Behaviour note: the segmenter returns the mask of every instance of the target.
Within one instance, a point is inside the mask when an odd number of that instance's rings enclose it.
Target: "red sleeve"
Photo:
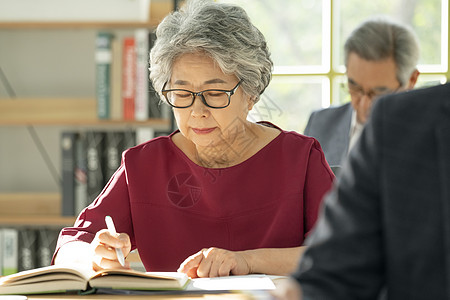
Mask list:
[[[334,181],[335,177],[325,158],[324,154],[319,143],[315,140],[311,148],[307,168],[304,192],[304,218],[305,238],[309,234],[317,219],[321,203],[324,196],[331,188]]]
[[[80,213],[73,227],[66,227],[61,230],[53,257],[52,264],[56,253],[65,244],[74,241],[81,241],[89,243],[94,239],[96,232],[107,227],[104,220],[106,215],[110,215],[114,220],[117,232],[121,233],[126,232],[130,237],[133,250],[135,246],[131,217],[128,190],[124,164],[122,164],[96,199]]]

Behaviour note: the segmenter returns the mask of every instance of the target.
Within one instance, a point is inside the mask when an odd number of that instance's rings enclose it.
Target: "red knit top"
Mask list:
[[[316,220],[322,197],[331,187],[334,176],[326,161],[319,144],[315,139],[293,132],[282,131],[277,137],[253,156],[238,165],[225,168],[205,168],[194,163],[173,143],[170,136],[156,138],[132,148],[124,152],[121,165],[95,201],[81,212],[73,227],[64,228],[61,232],[55,254],[64,243],[76,240],[91,242],[96,232],[105,227],[104,217],[109,214],[114,220],[117,232],[125,232],[130,236],[133,249],[137,247],[142,261],[148,271],[175,271],[186,258],[204,248],[217,247],[232,250],[242,250],[260,248],[278,248],[300,246]]]

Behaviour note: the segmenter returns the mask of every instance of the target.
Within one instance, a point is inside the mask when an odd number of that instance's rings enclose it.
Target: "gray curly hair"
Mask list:
[[[366,60],[373,61],[379,61],[391,57],[394,59],[397,69],[397,79],[402,86],[407,83],[412,73],[416,70],[419,57],[419,45],[414,31],[408,27],[392,20],[385,16],[380,16],[366,20],[351,33],[346,42],[344,47],[345,55],[345,65],[347,66],[348,57],[350,53],[355,53],[360,57]]]
[[[264,36],[251,22],[246,12],[239,6],[221,3],[217,3],[207,0],[188,1],[181,9],[166,16],[157,28],[156,33],[157,39],[150,53],[150,78],[156,91],[160,92],[160,98],[164,100],[161,93],[164,83],[170,80],[171,76],[173,63],[178,56],[188,53],[204,52],[214,60],[225,74],[235,74],[242,82],[241,86],[244,92],[257,102],[271,80],[273,64]]]

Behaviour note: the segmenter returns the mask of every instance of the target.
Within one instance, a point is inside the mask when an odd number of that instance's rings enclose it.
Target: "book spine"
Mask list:
[[[87,158],[86,135],[84,132],[80,132],[77,137],[75,144],[75,168],[74,172],[75,184],[74,188],[75,214],[78,215],[89,203],[88,199],[87,184]]]
[[[72,216],[75,214],[74,203],[74,192],[75,178],[74,174],[75,156],[75,150],[76,132],[68,131],[64,131],[61,135],[61,146],[62,168],[62,216]]]
[[[37,238],[36,231],[30,228],[23,228],[18,231],[18,238],[19,242],[18,249],[18,271],[23,271],[32,269],[36,268],[36,262]]]
[[[13,274],[18,272],[18,230],[14,228],[4,228],[3,231],[3,269],[2,274],[3,276]]]
[[[119,38],[114,38],[112,44],[112,55],[111,78],[111,119],[116,120],[123,120],[123,109],[121,92],[122,90],[122,42]]]
[[[109,33],[104,32],[100,32],[97,36],[96,45],[96,53],[95,57],[96,63],[96,85],[97,107],[97,112],[98,118],[102,119],[106,119],[110,118],[110,100],[111,84],[110,79],[111,73],[112,51],[112,45],[113,35]]]
[[[130,130],[126,130],[123,132],[124,136],[124,142],[123,147],[121,151],[122,152],[132,147],[136,146],[137,143],[136,138],[136,131],[134,130],[128,129]]]
[[[3,261],[4,243],[4,232],[3,228],[0,228],[0,276],[4,275],[3,272]]]
[[[149,81],[148,94],[148,114],[150,118],[161,118],[163,117],[160,104],[161,104],[160,100],[159,95],[155,90],[152,83],[149,79],[149,72],[147,76]],[[153,30],[148,33],[148,49],[150,50],[153,46],[156,40],[156,32]]]
[[[120,165],[121,161],[121,155],[124,143],[124,132],[118,131],[107,131],[105,138],[105,152],[103,157],[105,161],[104,160],[105,172],[105,180],[104,184],[106,185],[107,182],[116,171]]]
[[[135,116],[135,99],[136,63],[135,45],[135,41],[134,37],[125,37],[123,40],[123,49],[122,53],[123,57],[122,66],[122,93],[123,115],[124,120],[134,120]]]
[[[135,32],[136,56],[136,82],[135,105],[135,120],[147,120],[149,117],[149,103],[148,105],[149,89],[149,33],[147,29],[137,29]]]
[[[148,141],[154,138],[155,136],[155,132],[153,128],[147,127],[139,127],[137,128],[136,129],[136,140],[137,144],[140,144]]]
[[[104,182],[104,176],[102,168],[102,157],[104,145],[104,133],[96,131],[87,131],[86,134],[86,145],[87,153],[86,151],[87,165],[87,185],[88,199],[89,203],[93,201],[99,194],[103,188]]]
[[[59,230],[51,228],[39,228],[37,231],[37,254],[36,261],[37,267],[42,267],[49,266],[55,249],[58,236]]]

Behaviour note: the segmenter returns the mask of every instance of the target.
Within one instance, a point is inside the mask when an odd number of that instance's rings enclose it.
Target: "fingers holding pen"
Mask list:
[[[95,237],[91,244],[93,249],[93,264],[94,270],[97,270],[111,268],[123,268],[120,264],[117,257],[116,248],[121,249],[125,257],[127,256],[131,249],[131,244],[129,236],[125,233],[117,234],[111,234],[108,230],[104,229],[97,232]],[[129,268],[128,262],[125,266],[125,268]]]

